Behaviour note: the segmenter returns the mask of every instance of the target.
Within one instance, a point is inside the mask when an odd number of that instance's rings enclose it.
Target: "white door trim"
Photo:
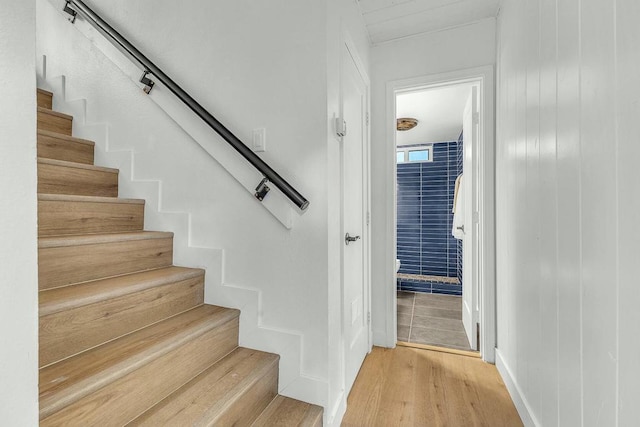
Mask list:
[[[385,301],[386,347],[394,348],[397,340],[397,297],[395,285],[397,277],[394,267],[396,256],[396,193],[395,178],[396,174],[395,111],[396,94],[405,91],[451,85],[457,83],[479,83],[483,119],[480,124],[479,190],[480,218],[479,229],[480,249],[479,277],[480,319],[480,351],[484,361],[495,363],[496,331],[495,200],[495,74],[493,65],[388,82],[386,86],[387,93],[386,136],[388,143],[386,161],[386,182],[387,218],[385,227],[386,241],[392,243],[385,249],[388,268],[385,283],[391,284],[385,291]]]

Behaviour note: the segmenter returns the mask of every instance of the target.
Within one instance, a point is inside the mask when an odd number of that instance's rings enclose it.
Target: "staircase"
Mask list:
[[[239,311],[204,304],[204,270],[172,266],[173,233],[144,231],[144,201],[118,198],[118,170],[93,165],[94,143],[72,137],[72,117],[52,110],[52,94],[38,89],[38,193],[40,424],[44,426],[139,426],[233,425],[238,426],[322,426],[322,408],[278,395],[278,355],[238,347]]]

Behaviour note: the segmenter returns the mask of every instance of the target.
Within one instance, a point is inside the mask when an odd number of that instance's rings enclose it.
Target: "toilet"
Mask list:
[[[401,261],[398,259],[396,259],[396,274],[399,270],[401,265]]]

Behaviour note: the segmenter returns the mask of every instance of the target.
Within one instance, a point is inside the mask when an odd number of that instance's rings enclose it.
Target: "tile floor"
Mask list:
[[[397,327],[398,341],[420,344],[432,345],[465,350],[471,350],[467,337],[462,324],[462,298],[458,296],[409,292],[405,291],[397,291],[398,317]]]

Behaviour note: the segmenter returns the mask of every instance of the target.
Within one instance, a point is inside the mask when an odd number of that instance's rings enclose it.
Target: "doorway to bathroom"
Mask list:
[[[428,347],[480,356],[492,362],[495,343],[495,297],[493,273],[493,69],[487,67],[391,83],[388,87],[391,103],[388,116],[395,124],[389,135],[393,142],[394,249],[397,267],[393,285],[393,320],[398,344]]]

